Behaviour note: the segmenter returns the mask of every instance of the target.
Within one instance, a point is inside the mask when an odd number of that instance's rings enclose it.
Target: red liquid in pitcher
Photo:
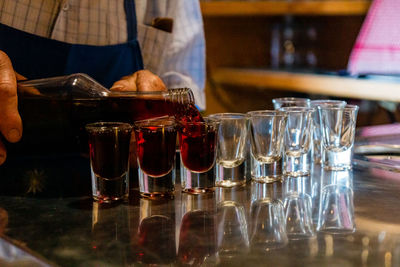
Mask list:
[[[88,152],[88,136],[85,130],[85,124],[101,121],[130,122],[168,115],[176,117],[178,121],[201,121],[203,120],[199,112],[193,104],[180,104],[159,96],[140,96],[119,96],[103,98],[76,98],[72,99],[64,98],[51,98],[40,96],[24,96],[19,98],[19,110],[24,123],[24,134],[21,141],[14,144],[10,144],[7,148],[10,155],[17,154],[22,154],[26,155],[35,154],[55,154]],[[56,153],[54,147],[58,147]]]
[[[140,127],[140,129],[135,129],[135,134],[137,146],[137,153],[139,165],[144,172],[149,175],[155,177],[166,175],[168,173],[172,170],[176,152],[176,130],[172,127],[167,127],[163,128],[148,126],[150,127]]]
[[[91,99],[78,99],[73,101],[72,114],[73,118],[85,123],[100,121],[119,121],[132,123],[136,121],[165,116],[174,116],[179,121],[203,121],[203,119],[196,107],[192,104],[182,104],[173,102],[162,98],[136,97],[107,97],[109,98]]]

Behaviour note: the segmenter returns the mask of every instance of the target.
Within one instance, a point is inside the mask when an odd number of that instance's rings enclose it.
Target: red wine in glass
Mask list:
[[[217,128],[215,123],[201,122],[192,122],[188,123],[182,123],[179,136],[181,155],[182,161],[186,168],[194,172],[205,172],[211,169],[215,162],[217,138]]]
[[[103,201],[108,201],[122,199],[127,195],[128,183],[127,178],[128,172],[129,150],[129,146],[131,135],[131,127],[128,123],[109,122],[107,123],[98,123],[88,124],[86,128],[89,134],[89,148],[93,182],[92,189],[94,198]]]
[[[176,129],[174,120],[168,119],[170,120],[154,120],[142,121],[135,123],[134,131],[135,131],[138,161],[141,170],[152,177],[158,177],[163,176],[170,172],[174,165],[176,150]]]
[[[93,171],[99,176],[107,178],[115,178],[120,176],[126,172],[127,170],[129,155],[129,145],[131,134],[130,128],[114,131],[113,130],[99,131],[93,130],[89,135],[89,147],[92,163]]]

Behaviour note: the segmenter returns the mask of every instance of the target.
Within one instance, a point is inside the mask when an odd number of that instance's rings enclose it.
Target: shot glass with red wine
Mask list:
[[[180,170],[182,191],[189,193],[196,194],[209,192],[214,190],[215,182],[215,170],[214,166],[216,160],[217,142],[219,124],[218,120],[206,117],[203,121],[180,122],[179,131],[180,157],[181,155]]]
[[[146,197],[172,196],[175,188],[175,167],[176,139],[177,135],[175,117],[167,116],[162,117],[146,120],[138,121],[134,123],[134,130],[136,141],[136,145],[138,165],[139,188],[141,196]]]
[[[92,185],[92,195],[95,201],[104,202],[112,202],[127,199],[129,191],[129,147],[132,127],[129,123],[115,122],[98,122],[85,125],[89,136],[89,143],[90,161]]]

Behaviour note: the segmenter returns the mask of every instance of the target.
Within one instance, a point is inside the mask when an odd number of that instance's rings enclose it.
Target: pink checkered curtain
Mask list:
[[[349,60],[348,69],[350,73],[354,75],[361,74],[400,74],[400,0],[374,0],[371,5],[358,37],[354,46]]]

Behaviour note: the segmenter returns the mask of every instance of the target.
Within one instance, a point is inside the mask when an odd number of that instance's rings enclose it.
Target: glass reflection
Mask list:
[[[92,252],[91,256],[87,255],[87,257],[93,257],[93,259],[101,260],[110,264],[126,264],[128,260],[129,236],[128,217],[127,209],[123,206],[110,203],[111,204],[105,203],[93,202],[92,213],[91,246]]]
[[[294,240],[314,237],[315,233],[314,228],[312,217],[312,203],[311,194],[310,179],[307,175],[302,177],[295,177],[297,178],[287,177],[284,181],[284,203],[286,227],[287,234],[289,238]]]
[[[204,194],[198,195],[186,194],[182,194],[181,203],[182,201],[182,217],[180,223],[178,257],[179,265],[185,266],[187,265],[196,266],[200,266],[211,258],[215,256],[216,248],[216,233],[215,222],[216,208],[214,200],[215,198],[214,194]]]
[[[174,202],[169,199],[156,200],[144,199],[140,199],[140,208],[139,225],[137,228],[137,241],[135,239],[136,261],[140,263],[151,264],[170,264],[176,261],[175,222]]]
[[[322,170],[320,166],[315,166],[315,164],[311,170],[312,174],[310,177],[310,193],[312,201],[312,217],[314,225],[316,225],[318,221],[319,206],[321,189],[322,180],[321,171]]]
[[[278,196],[280,195],[280,183],[270,184],[251,183],[251,214],[252,228],[250,236],[250,242],[251,252],[260,253],[281,248],[287,245],[288,241],[285,222],[283,206],[282,202]]]
[[[322,171],[322,178],[323,184],[321,188],[321,193],[318,220],[317,231],[322,232],[326,232],[334,234],[340,234],[351,233],[355,231],[353,197],[354,199],[352,184],[352,170],[346,170],[342,171]]]
[[[217,206],[217,249],[218,257],[222,264],[226,264],[235,258],[239,258],[248,253],[249,251],[249,246],[248,229],[246,217],[245,206],[244,206],[246,199],[245,200],[246,191],[242,188],[219,188],[216,190]]]

